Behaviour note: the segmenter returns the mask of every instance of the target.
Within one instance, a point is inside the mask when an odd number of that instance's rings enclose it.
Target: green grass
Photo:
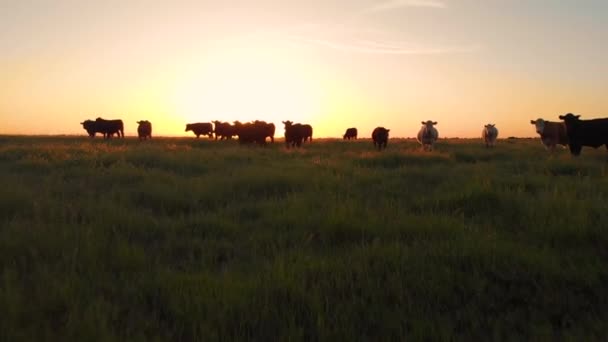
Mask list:
[[[479,140],[440,140],[434,152],[424,153],[413,140],[390,140],[387,151],[375,152],[370,141],[316,141],[298,150],[286,150],[280,142],[264,148],[194,139],[159,139],[143,142],[132,139],[106,141],[84,138],[0,137],[0,341],[80,340],[178,341],[248,340],[270,341],[303,340],[604,340],[608,333],[608,153],[603,149],[585,149],[579,158],[572,158],[565,149],[550,155],[537,139],[502,140],[495,149],[486,149]]]

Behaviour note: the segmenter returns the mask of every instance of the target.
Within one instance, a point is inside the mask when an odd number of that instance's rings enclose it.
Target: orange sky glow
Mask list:
[[[86,135],[79,122],[98,117],[124,119],[126,135],[136,135],[136,120],[151,120],[155,136],[192,136],[183,129],[190,122],[267,120],[276,124],[278,135],[282,136],[282,119],[313,124],[316,137],[339,137],[347,127],[357,127],[364,138],[377,126],[391,128],[391,137],[414,137],[422,121],[435,120],[441,137],[478,137],[485,123],[495,123],[503,139],[509,136],[536,136],[529,120],[540,117],[555,121],[560,113],[573,112],[588,118],[608,116],[608,45],[608,3],[599,0],[561,2],[545,0],[530,2],[431,0],[273,1],[269,0],[221,2],[165,1],[119,1],[95,2],[66,0],[10,1],[0,4],[0,134],[53,134]]]

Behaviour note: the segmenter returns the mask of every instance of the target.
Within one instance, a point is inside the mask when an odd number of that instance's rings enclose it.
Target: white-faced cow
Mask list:
[[[580,120],[580,115],[576,115],[569,113],[558,117],[564,121],[569,141],[569,146],[571,154],[576,156],[580,155],[583,146],[587,146],[597,148],[604,145],[608,148],[608,118],[585,120]]]
[[[564,146],[568,145],[568,136],[566,130],[566,125],[562,122],[557,122],[547,121],[540,118],[536,120],[530,120],[531,124],[535,125],[536,132],[540,135],[541,141],[544,146],[551,151],[554,151],[557,145],[561,145]]]
[[[486,146],[487,147],[491,147],[495,146],[498,134],[498,130],[495,126],[495,124],[487,124],[482,131],[482,137]]]
[[[418,142],[422,145],[423,150],[427,150],[431,151],[433,149],[434,145],[438,138],[438,130],[433,126],[438,124],[430,120],[424,122],[423,120],[422,125],[423,125],[419,131],[417,137]]]

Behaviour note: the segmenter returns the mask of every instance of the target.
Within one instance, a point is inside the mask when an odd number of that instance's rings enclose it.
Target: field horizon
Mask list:
[[[537,138],[500,139],[494,148],[485,148],[480,138],[440,139],[433,152],[423,152],[413,139],[390,139],[386,150],[376,152],[370,140],[315,139],[298,149],[288,149],[280,142],[261,148],[195,137],[154,138],[150,140],[89,138],[84,136],[42,137],[0,135],[0,296],[0,341],[63,340],[197,341],[236,340],[358,341],[371,340],[604,340],[608,332],[608,210],[608,151],[584,148],[581,157],[572,157],[566,148],[549,153]]]

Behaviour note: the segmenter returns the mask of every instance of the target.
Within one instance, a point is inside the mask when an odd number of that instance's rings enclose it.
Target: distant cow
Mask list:
[[[424,122],[423,120],[422,125],[423,125],[419,131],[417,137],[418,142],[421,144],[424,150],[432,150],[434,145],[438,138],[438,130],[433,126],[438,124],[430,120]]]
[[[285,142],[287,148],[292,147],[300,147],[306,136],[307,132],[303,125],[299,124],[295,124],[291,121],[283,121],[284,126],[285,130]]]
[[[372,134],[372,138],[374,145],[378,150],[385,149],[387,146],[389,136],[389,132],[390,130],[383,127],[378,127],[373,130]]]
[[[494,124],[487,124],[482,131],[482,137],[484,140],[486,147],[491,147],[495,145],[498,134],[498,129],[496,128]]]
[[[343,139],[346,140],[357,139],[357,137],[358,133],[357,128],[348,128],[343,136]]]
[[[196,136],[198,138],[202,135],[208,135],[209,138],[213,138],[213,127],[211,123],[190,123],[192,124],[187,124],[186,127],[185,132],[190,131],[192,131]]]
[[[558,117],[564,121],[569,142],[569,147],[572,155],[579,156],[583,146],[587,146],[595,148],[605,145],[608,150],[608,118],[585,120],[580,120],[580,115],[576,115],[569,113]]]
[[[274,123],[268,123],[264,121],[263,121],[258,120],[254,121],[254,124],[258,126],[261,131],[262,132],[263,132],[265,138],[269,137],[272,143],[274,143],[274,137],[276,129]]]
[[[273,141],[274,129],[270,130],[271,126],[274,128],[274,124],[269,124],[262,121],[258,121],[246,123],[242,123],[236,120],[234,124],[236,134],[239,138],[239,143],[243,144],[248,143],[255,143],[261,145],[266,145],[266,137],[270,136]]]
[[[215,135],[215,139],[216,141],[219,137],[220,140],[228,139],[232,139],[233,136],[237,135],[235,129],[235,127],[229,123],[225,122],[221,122],[216,120],[217,121],[213,121],[215,127],[214,131]]]
[[[95,137],[96,133],[101,133],[105,139],[109,139],[112,135],[116,134],[120,137],[124,137],[124,126],[122,120],[106,120],[98,117],[95,121],[87,120],[81,123],[91,138]]]
[[[531,124],[535,125],[536,132],[540,135],[541,141],[546,148],[552,151],[554,151],[557,145],[561,145],[565,146],[568,145],[568,136],[566,130],[566,125],[562,122],[556,122],[546,121],[540,118],[536,120],[530,120]]]
[[[137,121],[138,126],[137,130],[139,139],[141,140],[145,140],[146,139],[151,138],[152,128],[152,123],[147,120],[143,120],[141,121]]]

